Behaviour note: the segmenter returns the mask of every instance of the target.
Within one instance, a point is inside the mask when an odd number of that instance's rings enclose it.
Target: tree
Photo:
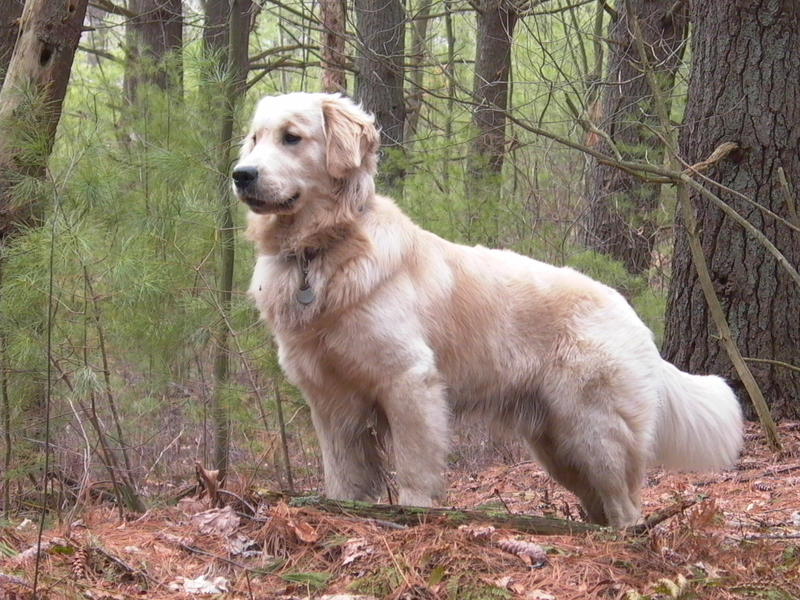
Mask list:
[[[19,30],[18,20],[22,13],[24,2],[21,0],[0,0],[0,85],[1,85],[12,56]]]
[[[619,0],[609,28],[610,62],[596,126],[609,138],[596,138],[598,150],[612,155],[611,142],[624,160],[646,160],[659,165],[663,160],[663,143],[654,132],[658,129],[658,119],[653,108],[653,94],[645,75],[644,64],[634,37],[632,19],[638,20],[647,54],[647,63],[655,72],[662,97],[670,99],[677,69],[681,66],[687,23],[684,3],[671,0]],[[631,273],[642,274],[650,265],[656,227],[651,215],[658,204],[661,185],[646,183],[632,174],[593,159],[587,176],[585,193],[586,211],[581,236],[583,245],[621,261]]]
[[[426,47],[432,0],[420,0],[412,22],[411,35],[411,54],[409,58],[410,76],[410,87],[407,104],[408,112],[406,120],[404,138],[406,145],[411,144],[416,135],[423,104],[424,88],[424,77],[425,73],[423,65],[426,54]]]
[[[21,225],[38,222],[42,208],[35,201],[21,202],[12,198],[13,187],[26,177],[41,178],[45,172],[48,158],[52,149],[74,57],[80,38],[88,0],[71,0],[55,3],[44,0],[29,0],[25,5],[20,21],[20,33],[0,94],[0,247],[8,235]],[[39,140],[34,153],[13,143],[21,135],[27,135]]]
[[[692,72],[686,116],[680,139],[680,152],[689,165],[704,160],[723,142],[735,142],[740,149],[707,174],[722,187],[711,186],[722,199],[769,239],[793,266],[800,264],[800,235],[741,197],[752,199],[798,226],[794,191],[800,182],[800,80],[796,75],[800,70],[800,6],[792,0],[746,2],[694,1],[691,16],[694,27]],[[751,359],[751,368],[776,417],[800,418],[800,374],[785,365],[797,362],[800,339],[800,288],[757,240],[714,205],[694,193],[692,197],[713,282],[736,341],[744,357]],[[669,291],[664,348],[665,357],[680,367],[695,372],[721,374],[740,387],[730,361],[719,343],[692,265],[687,236],[678,217],[672,277]]]
[[[180,57],[183,49],[183,21],[181,0],[132,0],[129,4],[134,16],[127,21],[128,54],[126,65],[124,86],[126,97],[130,103],[135,103],[138,84],[143,81],[152,84],[163,90],[174,90],[181,94],[182,86],[182,70]],[[174,64],[170,65],[169,57],[175,58]]]
[[[511,75],[512,45],[515,28],[519,17],[516,6],[508,0],[481,0],[477,7],[477,29],[474,86],[474,101],[476,105],[473,115],[477,135],[473,142],[474,159],[470,168],[472,178],[481,179],[486,168],[490,174],[499,174],[502,170],[506,149],[506,136],[505,132]]]
[[[0,253],[12,234],[22,227],[37,225],[41,220],[44,208],[37,194],[26,197],[16,193],[15,187],[27,179],[41,179],[45,176],[48,160],[53,147],[75,53],[80,39],[88,0],[78,0],[56,3],[40,0],[29,0],[25,5],[20,21],[20,33],[0,95],[0,224]],[[131,509],[140,511],[144,508],[132,482],[130,473],[119,469],[116,463],[108,462],[106,466],[122,501]],[[45,404],[43,413],[37,416],[49,425],[49,410]],[[5,402],[7,382],[3,373],[3,393]]]
[[[235,259],[233,205],[235,201],[230,189],[230,175],[236,111],[246,90],[248,67],[248,48],[254,5],[252,0],[234,0],[223,2],[206,2],[208,24],[218,23],[227,6],[227,25],[226,30],[212,29],[213,34],[204,38],[206,55],[217,59],[224,75],[220,92],[212,108],[220,123],[218,143],[216,150],[218,154],[216,194],[219,200],[218,223],[218,248],[219,272],[217,283],[217,305],[219,312],[219,320],[214,333],[214,387],[211,410],[215,433],[213,467],[219,470],[220,481],[225,482],[228,468],[230,440],[230,417],[227,409],[226,394],[229,386],[231,343],[230,321]]]
[[[320,9],[322,18],[323,38],[321,45],[322,79],[322,90],[331,93],[338,92],[343,93],[347,91],[347,87],[345,66],[346,62],[345,45],[346,4],[345,0],[320,0]]]
[[[401,184],[404,171],[402,156],[405,115],[404,94],[404,59],[405,13],[402,0],[355,0],[356,23],[359,34],[355,64],[356,70],[356,83],[355,96],[369,112],[373,113],[380,128],[382,149],[389,155],[383,165],[380,178],[389,188]]]
[[[207,56],[212,52],[221,51],[227,46],[229,37],[229,18],[231,11],[230,1],[226,0],[202,0],[204,20],[203,35],[203,46],[204,52]]]

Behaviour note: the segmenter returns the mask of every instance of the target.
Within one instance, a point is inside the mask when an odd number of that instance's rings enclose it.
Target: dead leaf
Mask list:
[[[226,538],[231,536],[240,525],[240,518],[229,505],[221,509],[213,509],[194,515],[192,520],[198,528],[201,533],[207,535],[215,535]]]
[[[169,584],[169,589],[173,591],[194,594],[217,594],[224,593],[229,591],[229,582],[223,577],[217,577],[212,580],[207,580],[205,575],[202,575],[195,579],[190,579],[182,577],[178,577],[175,581]]]
[[[235,556],[239,556],[240,555],[245,558],[248,558],[261,555],[262,549],[257,542],[238,532],[227,540],[227,549],[230,555]]]
[[[182,513],[188,516],[196,514],[211,509],[211,503],[208,498],[199,499],[193,498],[183,498],[178,502],[178,506]]]
[[[318,600],[379,600],[374,596],[354,596],[350,594],[332,594],[334,595],[323,596]]]
[[[375,549],[368,541],[362,538],[355,538],[357,539],[350,540],[342,545],[342,566],[345,566],[374,553]]]
[[[97,589],[87,589],[81,593],[91,600],[126,600],[130,597],[124,594],[118,593],[113,593],[107,590]]]
[[[312,526],[305,522],[297,523],[293,521],[290,521],[290,525],[293,529],[298,539],[303,542],[309,544],[316,543],[320,538],[319,534]]]
[[[556,597],[552,594],[540,589],[536,589],[529,592],[524,596],[527,600],[556,600]]]

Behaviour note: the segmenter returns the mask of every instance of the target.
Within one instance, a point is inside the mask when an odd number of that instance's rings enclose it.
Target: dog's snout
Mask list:
[[[239,189],[244,189],[249,185],[256,181],[258,177],[258,169],[254,166],[237,166],[233,171],[232,176],[235,186]]]

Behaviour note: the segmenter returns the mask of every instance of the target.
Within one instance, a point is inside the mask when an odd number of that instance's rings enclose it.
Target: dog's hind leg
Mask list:
[[[527,440],[538,460],[555,480],[578,496],[589,520],[598,524],[622,527],[636,523],[640,515],[639,491],[644,474],[645,464],[643,452],[638,449],[636,437],[628,428],[623,419],[610,415],[599,415],[589,411],[580,415],[573,415],[569,421],[555,419]]]

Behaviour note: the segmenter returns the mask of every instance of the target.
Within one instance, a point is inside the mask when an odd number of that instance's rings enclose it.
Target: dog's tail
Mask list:
[[[736,461],[743,443],[743,425],[741,407],[732,390],[721,377],[689,375],[663,360],[664,388],[656,434],[654,461],[669,469],[702,471],[729,467]]]

